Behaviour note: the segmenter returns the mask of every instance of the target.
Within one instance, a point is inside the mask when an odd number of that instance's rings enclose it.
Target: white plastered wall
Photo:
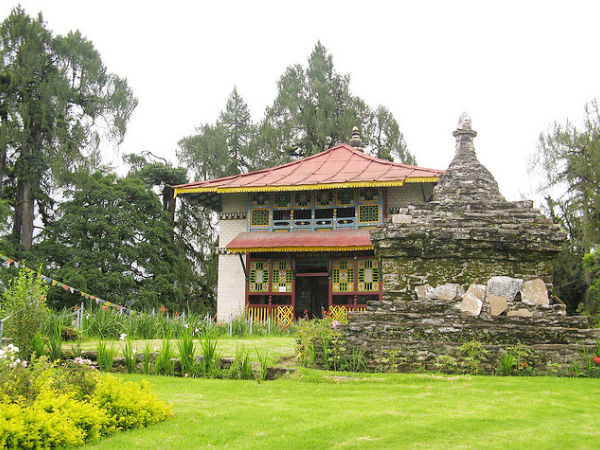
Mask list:
[[[245,305],[245,277],[238,254],[220,254],[218,258],[217,315],[219,321],[227,321],[231,317],[241,314]],[[247,230],[247,219],[227,219],[219,221],[219,247],[224,247],[240,233]],[[222,203],[222,213],[239,213],[247,211],[247,194],[223,194]],[[245,255],[242,255],[245,264]]]

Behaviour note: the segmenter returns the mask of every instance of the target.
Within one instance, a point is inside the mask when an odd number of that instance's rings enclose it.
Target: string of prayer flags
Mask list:
[[[92,295],[51,278],[38,272],[35,272],[46,284],[56,287],[61,287],[65,292],[69,292],[72,294],[78,294],[86,299],[91,300],[107,309],[110,307],[114,307],[118,311],[122,311],[128,315],[142,315],[142,313],[135,310],[131,310],[123,306],[116,304],[110,302]],[[0,259],[2,262],[0,265],[4,266],[8,268],[12,265],[17,268],[23,268],[28,272],[34,272],[33,270],[26,266],[0,253]]]

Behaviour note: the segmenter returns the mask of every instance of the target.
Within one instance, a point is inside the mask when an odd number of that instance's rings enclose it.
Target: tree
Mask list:
[[[339,75],[335,70],[332,56],[319,41],[310,55],[306,69],[299,65],[289,66],[278,82],[278,93],[273,105],[267,108],[266,116],[260,130],[260,148],[269,154],[268,163],[281,162],[281,154],[286,154],[292,157],[305,157],[322,151],[339,143],[348,141],[353,126],[358,126],[361,131],[363,141],[369,152],[379,157],[392,160],[396,158],[405,163],[415,163],[414,156],[408,152],[403,136],[393,115],[384,106],[379,106],[374,111],[361,99],[352,95],[350,91],[350,75]]]
[[[579,128],[568,121],[563,125],[556,123],[546,132],[541,135],[539,146],[530,165],[531,170],[540,169],[546,182],[540,187],[545,190],[552,188],[559,193],[554,196],[547,195],[547,203],[551,214],[555,221],[562,223],[568,233],[569,240],[560,258],[556,270],[559,286],[571,310],[582,300],[581,293],[594,283],[593,274],[582,269],[582,259],[600,244],[600,112],[598,102],[594,100],[585,106],[585,118],[583,128]],[[593,313],[597,312],[599,299],[587,292],[584,303],[587,311]]]
[[[229,165],[225,171],[229,174],[238,174],[247,171],[257,164],[253,157],[251,144],[256,134],[256,128],[252,121],[250,111],[246,103],[239,94],[235,86],[228,99],[224,110],[220,113],[217,125],[223,127],[226,136]]]
[[[169,238],[172,228],[170,213],[164,210],[158,196],[138,177],[119,178],[113,174],[96,173],[82,179],[81,184],[70,193],[71,199],[62,203],[58,208],[59,216],[44,232],[44,240],[33,249],[44,256],[49,275],[81,290],[122,305],[137,309],[165,306],[171,309],[182,309],[186,303],[186,286],[176,281],[175,268],[185,264],[185,256],[179,247]],[[72,305],[74,296],[68,295],[61,289],[54,287],[49,291],[49,301],[54,306]]]
[[[97,159],[84,157],[96,154],[101,138],[106,137],[120,142],[123,138],[128,120],[137,102],[125,80],[107,71],[96,49],[77,31],[55,36],[48,30],[40,14],[37,18],[30,18],[21,7],[15,7],[0,27],[1,97],[6,110],[0,111],[2,139],[0,139],[0,180],[6,175],[6,157],[10,152],[15,186],[13,233],[16,240],[28,251],[32,246],[35,204],[49,201],[52,189],[64,182],[66,174]]]
[[[185,168],[179,167],[174,167],[166,159],[155,156],[148,152],[144,152],[140,155],[130,154],[124,156],[124,160],[131,166],[128,176],[140,178],[150,189],[160,185],[164,211],[169,211],[171,239],[182,255],[172,268],[176,283],[180,290],[184,292],[185,306],[188,311],[213,311],[216,304],[216,243],[213,225],[210,214],[193,201],[181,203],[177,209],[172,186],[188,182]],[[152,162],[149,158],[162,160],[162,162]]]

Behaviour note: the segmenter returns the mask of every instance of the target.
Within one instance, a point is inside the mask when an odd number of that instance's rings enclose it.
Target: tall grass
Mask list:
[[[217,351],[217,342],[214,336],[207,332],[205,333],[201,343],[203,360],[200,366],[202,375],[206,377],[211,378],[218,376],[220,368],[219,365],[219,355]]]
[[[193,335],[191,330],[186,330],[186,331],[177,342],[178,351],[180,359],[181,365],[181,375],[196,376],[196,368],[194,362],[194,358],[195,348]]]
[[[110,371],[112,370],[114,362],[114,358],[116,355],[117,351],[115,348],[108,346],[105,341],[101,340],[98,344],[97,355],[97,361],[98,365],[101,370]]]
[[[275,323],[259,322],[254,322],[244,314],[235,317],[229,322],[215,322],[209,317],[193,314],[186,315],[185,320],[181,317],[171,317],[161,314],[144,313],[140,315],[128,315],[123,312],[94,306],[85,310],[80,331],[85,339],[111,340],[118,339],[122,333],[133,339],[162,339],[166,338],[181,339],[186,332],[191,332],[193,336],[199,336],[207,334],[217,337],[231,335],[238,337],[261,336],[288,336],[294,333],[295,327],[282,328]],[[51,314],[43,330],[43,335],[48,336],[56,325],[73,327],[75,318],[72,310],[66,309]]]
[[[172,348],[170,339],[166,338],[163,340],[162,347],[159,353],[156,358],[155,363],[155,374],[162,375],[174,375],[174,364],[173,359],[175,356],[174,352]]]

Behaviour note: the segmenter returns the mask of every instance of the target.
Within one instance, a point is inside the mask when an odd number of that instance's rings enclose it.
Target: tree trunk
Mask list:
[[[17,192],[15,208],[15,217],[13,233],[18,242],[24,246],[25,250],[30,250],[32,245],[33,233],[34,211],[34,202],[32,188],[32,180],[25,177],[20,177],[17,183]]]
[[[7,139],[7,129],[8,131],[7,119],[2,116],[0,126],[0,199],[2,194],[4,176],[5,168],[6,155]]]

